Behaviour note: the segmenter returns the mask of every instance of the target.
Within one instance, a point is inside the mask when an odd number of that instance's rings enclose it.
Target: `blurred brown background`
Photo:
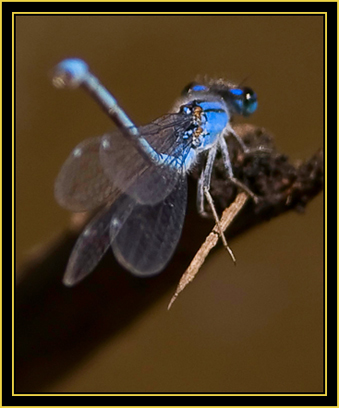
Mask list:
[[[319,16],[108,16],[17,16],[16,21],[16,251],[17,266],[21,265],[39,245],[44,244],[63,231],[69,224],[70,215],[56,204],[53,195],[53,183],[60,167],[74,146],[84,138],[101,134],[113,126],[95,104],[81,91],[60,91],[52,87],[49,74],[54,65],[66,57],[82,57],[106,86],[113,92],[135,123],[144,124],[165,113],[186,84],[199,75],[221,76],[236,82],[246,81],[258,94],[260,108],[247,121],[266,128],[274,134],[278,148],[295,160],[308,158],[323,145],[323,19]],[[171,291],[127,329],[97,348],[62,378],[45,387],[45,391],[64,392],[321,392],[323,385],[323,203],[320,195],[307,207],[304,215],[289,213],[252,231],[231,243],[238,261],[236,269],[222,250],[209,257],[196,280],[179,298],[170,312],[166,311]]]

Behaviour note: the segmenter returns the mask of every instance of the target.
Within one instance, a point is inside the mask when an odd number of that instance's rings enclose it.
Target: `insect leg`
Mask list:
[[[242,139],[234,130],[230,125],[227,129],[227,133],[231,134],[237,141],[240,146],[245,154],[255,154],[262,153],[267,154],[272,153],[272,149],[265,147],[260,147],[250,148],[247,146],[246,145]]]
[[[231,161],[230,160],[228,148],[225,139],[223,135],[222,134],[219,138],[219,144],[221,151],[224,164],[226,170],[229,178],[232,182],[245,192],[256,202],[258,202],[258,198],[249,188],[234,177]]]
[[[197,206],[199,214],[205,217],[209,215],[205,212],[204,198],[204,187],[206,187],[209,191],[210,187],[211,176],[216,155],[217,151],[217,145],[211,148],[208,153],[207,160],[204,168],[201,173],[198,183],[197,200]]]
[[[213,199],[209,191],[210,189],[211,176],[214,162],[218,146],[216,145],[211,148],[208,154],[206,165],[200,177],[198,184],[198,195],[197,197],[198,209],[201,214],[204,215],[206,214],[204,207],[204,196],[205,196],[209,204],[217,226],[219,231],[219,234],[225,248],[229,253],[234,263],[236,262],[235,257],[227,242],[223,231],[220,225],[220,221],[216,210],[213,201]]]

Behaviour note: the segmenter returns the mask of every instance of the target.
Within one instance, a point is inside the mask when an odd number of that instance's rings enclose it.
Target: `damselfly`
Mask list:
[[[164,115],[147,125],[138,127],[131,121],[115,99],[89,70],[86,63],[78,59],[66,59],[55,68],[53,82],[56,87],[83,88],[94,98],[119,129],[101,136],[87,139],[79,144],[72,152],[62,167],[55,184],[55,196],[60,205],[74,212],[88,211],[101,207],[99,211],[80,235],[71,255],[64,277],[65,285],[75,285],[93,270],[110,246],[118,261],[133,274],[139,276],[152,276],[162,271],[171,258],[180,238],[185,216],[187,196],[187,174],[202,153],[207,156],[198,184],[197,205],[199,213],[205,214],[205,198],[209,204],[218,225],[218,217],[209,191],[213,164],[218,150],[220,150],[228,177],[235,183],[246,190],[234,177],[225,138],[231,135],[237,139],[246,153],[247,148],[231,127],[230,120],[234,114],[246,116],[254,112],[257,106],[257,96],[249,87],[239,87],[220,79],[191,83],[186,87],[170,113]],[[221,237],[233,258],[222,232]]]

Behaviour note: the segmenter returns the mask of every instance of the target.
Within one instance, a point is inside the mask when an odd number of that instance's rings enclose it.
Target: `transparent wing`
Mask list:
[[[187,194],[187,187],[186,176],[181,175],[171,193],[167,196],[165,200],[154,205],[143,205],[136,203],[121,227],[120,223],[116,221],[116,217],[112,217],[111,229],[112,249],[118,261],[127,269],[135,275],[142,276],[151,276],[161,271],[166,265],[170,259],[175,249],[180,238],[186,210]]]
[[[64,284],[68,286],[72,286],[76,284],[92,272],[110,246],[111,241],[110,228],[112,217],[120,221],[115,223],[116,233],[117,234],[133,209],[134,201],[128,196],[122,195],[111,205],[101,210],[90,222],[79,237],[71,254],[63,280]]]
[[[99,154],[102,137],[94,137],[83,141],[73,150],[61,169],[55,183],[55,196],[58,203],[63,207],[71,211],[76,212],[95,209],[108,201],[113,201],[116,196],[120,194],[120,192],[106,175],[102,167]]]
[[[175,114],[168,114],[145,126],[139,127],[139,132],[142,137],[147,140],[153,150],[164,157],[161,165],[152,164],[151,161],[141,155],[135,146],[120,133],[118,132],[107,134],[102,138],[102,147],[100,152],[101,162],[106,173],[116,187],[122,190],[132,197],[138,202],[142,204],[153,204],[163,201],[172,190],[176,184],[180,176],[183,163],[182,157],[184,145],[186,149],[190,146],[191,141],[184,140],[184,132],[191,124],[191,118],[181,113]]]
[[[180,238],[186,210],[187,190],[186,177],[181,177],[173,190],[164,201],[153,206],[140,204],[127,195],[123,194],[112,204],[101,210],[90,222],[79,237],[71,254],[63,280],[65,285],[72,286],[78,283],[92,272],[111,245],[117,260],[127,269],[135,275],[144,276],[151,276],[161,271],[170,259]]]
[[[183,141],[183,133],[191,123],[191,119],[181,114],[169,114],[161,117],[150,124],[139,128],[140,133],[158,153],[168,155],[167,159],[160,166],[152,164],[139,153],[131,142],[124,137],[120,132],[114,132],[101,137],[89,138],[77,145],[63,165],[55,182],[55,196],[58,203],[63,207],[74,212],[92,210],[108,202],[112,202],[124,191],[137,201],[144,204],[151,204],[162,201],[170,192],[176,184],[185,156],[185,149],[189,151],[191,140]]]

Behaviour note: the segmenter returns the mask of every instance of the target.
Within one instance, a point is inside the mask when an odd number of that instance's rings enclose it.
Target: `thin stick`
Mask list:
[[[168,306],[168,310],[170,309],[174,301],[183,290],[194,278],[203,264],[210,251],[217,243],[220,237],[219,227],[223,233],[246,203],[249,197],[245,192],[240,192],[237,196],[234,202],[229,207],[225,209],[219,222],[219,225],[215,225],[213,229],[199,249],[188,268],[182,276],[175,292]]]

